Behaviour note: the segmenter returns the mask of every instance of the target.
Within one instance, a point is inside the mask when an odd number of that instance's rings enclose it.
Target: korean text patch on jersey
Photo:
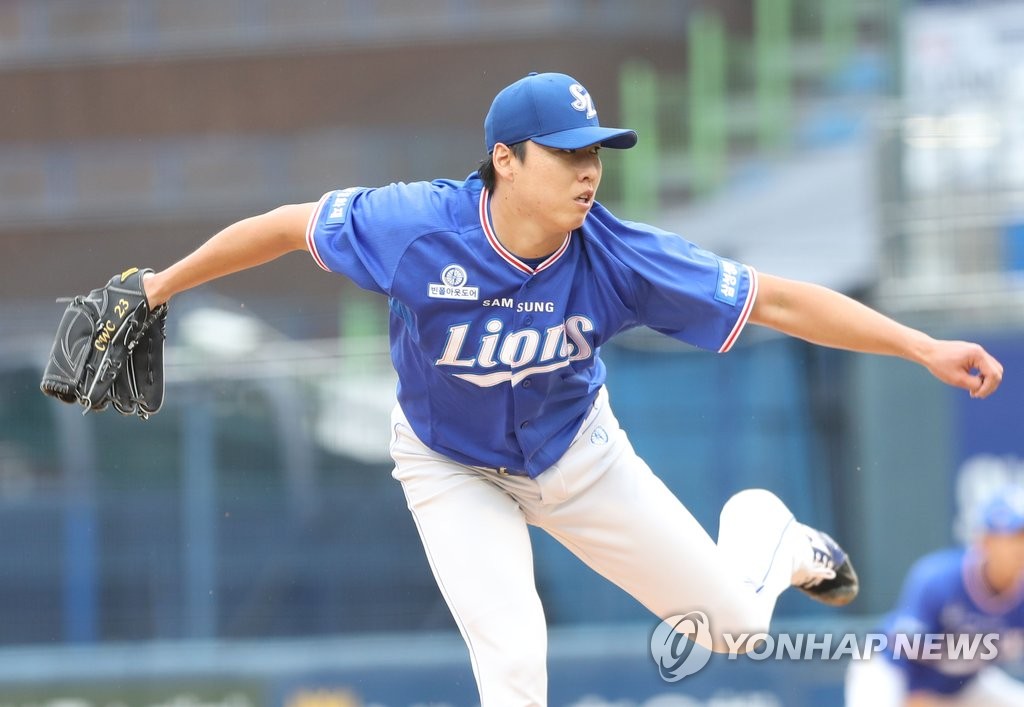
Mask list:
[[[325,224],[334,225],[344,223],[346,216],[346,209],[350,198],[355,192],[359,191],[360,187],[351,187],[339,191],[334,194],[327,206],[328,212],[325,219]]]
[[[717,258],[718,262],[718,284],[716,290],[715,299],[726,304],[733,305],[737,305],[740,276],[740,266],[735,262],[721,258]]]
[[[479,296],[479,288],[467,286],[468,275],[464,267],[457,264],[450,264],[441,271],[440,278],[441,282],[431,282],[428,286],[428,296],[432,298],[468,300],[477,300]]]

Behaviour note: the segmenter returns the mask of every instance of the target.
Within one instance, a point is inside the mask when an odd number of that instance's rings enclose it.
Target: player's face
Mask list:
[[[554,233],[560,235],[580,227],[593,204],[602,175],[602,163],[599,155],[600,145],[592,145],[582,149],[566,150],[550,148],[529,141],[524,159],[518,166],[516,194],[522,205],[531,214],[531,218],[538,219]]]
[[[1005,585],[997,589],[1005,589],[1024,580],[1024,532],[1017,533],[993,534],[984,537],[983,547],[990,569],[990,580],[995,580],[994,583]]]

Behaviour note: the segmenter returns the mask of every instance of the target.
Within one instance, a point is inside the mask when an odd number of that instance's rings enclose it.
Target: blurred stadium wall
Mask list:
[[[838,613],[789,596],[781,601],[779,626],[834,631],[868,627],[893,599],[904,570],[918,554],[954,540],[960,506],[999,480],[1024,474],[1014,364],[1024,363],[1024,219],[1018,119],[1024,96],[1024,11],[1015,3],[774,0],[707,2],[672,0],[381,1],[9,0],[0,4],[0,295],[0,690],[0,704],[249,705],[474,704],[465,652],[431,577],[383,449],[395,382],[386,357],[384,305],[297,255],[180,297],[172,313],[168,405],[146,424],[59,406],[36,391],[58,311],[53,298],[85,291],[127,263],[163,267],[233,219],[340,187],[467,175],[483,155],[481,121],[493,92],[531,70],[559,70],[579,77],[596,97],[603,121],[639,128],[639,148],[607,159],[602,198],[626,217],[648,220],[761,270],[823,282],[938,335],[979,338],[1007,363],[1008,378],[998,396],[981,404],[944,389],[907,363],[821,350],[751,329],[728,357],[695,352],[640,331],[605,349],[617,411],[638,449],[714,535],[721,502],[739,488],[757,485],[777,490],[804,519],[835,532],[856,556],[865,589],[857,605]],[[835,705],[842,664],[715,664],[696,681],[670,686],[658,680],[646,652],[653,619],[547,538],[537,534],[537,578],[552,627],[552,704],[657,704]]]

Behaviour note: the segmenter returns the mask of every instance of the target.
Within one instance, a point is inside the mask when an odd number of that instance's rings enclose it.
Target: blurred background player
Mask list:
[[[1024,489],[1013,487],[993,496],[980,508],[974,522],[974,536],[966,546],[937,551],[920,558],[908,573],[898,602],[883,624],[890,648],[868,661],[853,661],[847,674],[846,707],[1007,707],[1024,705],[1024,684],[1007,674],[996,663],[1020,665],[1024,646]],[[996,660],[981,658],[987,651],[981,651],[972,659],[948,657],[936,660],[911,660],[905,654],[895,659],[892,648],[895,635],[936,634],[973,637],[988,634],[998,634]]]

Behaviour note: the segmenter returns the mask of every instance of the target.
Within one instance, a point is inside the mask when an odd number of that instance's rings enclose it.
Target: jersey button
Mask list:
[[[526,429],[530,424],[529,420],[525,421],[520,425],[521,429]]]
[[[532,383],[530,379],[528,378],[523,381],[522,386],[524,388],[528,388],[530,387]]]
[[[527,316],[524,320],[524,325],[528,326],[532,324],[533,320],[532,316]]]

